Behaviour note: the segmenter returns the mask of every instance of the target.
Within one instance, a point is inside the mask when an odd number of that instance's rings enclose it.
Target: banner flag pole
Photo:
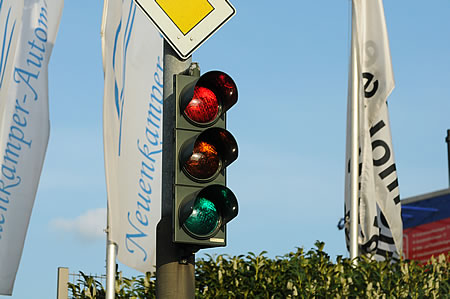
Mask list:
[[[110,225],[109,213],[107,213],[107,227],[106,232],[107,236],[106,257],[107,257],[106,264],[106,299],[115,299],[115,286],[116,268],[116,264],[117,244],[111,240]]]
[[[106,294],[105,299],[115,299],[115,286],[116,266],[117,244],[111,240],[111,231],[109,211],[109,205],[107,200],[107,217],[106,240]],[[102,46],[102,54],[104,73],[104,75],[106,71],[105,66],[105,47],[106,49],[105,40],[105,29],[107,17],[108,7],[108,0],[104,0],[103,14],[102,16],[101,33],[100,31]]]
[[[359,166],[359,107],[358,103],[359,89],[357,54],[356,37],[354,34],[352,29],[351,46],[351,104],[351,163],[350,167],[351,177],[351,198],[350,231],[350,257],[353,261],[358,255],[358,226],[359,212],[358,214],[359,206],[358,204]],[[352,28],[357,25],[354,23],[355,15],[354,7],[352,4]]]

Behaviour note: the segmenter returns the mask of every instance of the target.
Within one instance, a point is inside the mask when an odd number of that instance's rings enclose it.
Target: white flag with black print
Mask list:
[[[358,102],[359,106],[359,140],[360,144],[359,169],[359,224],[358,245],[361,253],[371,255],[377,260],[383,260],[388,256],[398,260],[402,252],[402,231],[401,208],[397,175],[393,150],[387,105],[387,98],[395,86],[392,68],[387,31],[385,21],[383,4],[381,0],[353,0],[353,16],[352,34],[355,45],[352,49],[357,58],[357,77],[359,88]],[[346,172],[345,205],[346,235],[347,247],[349,247],[350,200],[351,188],[350,183],[351,123],[349,118],[347,124],[347,141]]]

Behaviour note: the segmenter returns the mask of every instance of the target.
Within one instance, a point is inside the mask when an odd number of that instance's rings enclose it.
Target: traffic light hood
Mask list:
[[[181,167],[188,175],[193,176],[196,180],[207,181],[213,180],[218,174],[221,171],[237,159],[238,155],[238,148],[236,140],[230,132],[222,128],[213,127],[205,130],[198,135],[188,140],[182,146],[179,157]],[[197,169],[189,170],[196,166],[199,172],[202,165],[209,173],[209,175],[197,175],[193,173],[194,170],[197,174]],[[211,165],[216,165],[214,170]]]
[[[237,198],[230,189],[223,185],[213,184],[189,195],[182,201],[179,211],[180,226],[195,237],[205,239],[209,238],[217,233],[217,231],[238,215],[238,205]],[[187,224],[193,215],[197,216],[196,222],[190,228]],[[211,224],[213,216],[208,216],[208,214],[217,215],[216,223]],[[198,218],[199,213],[205,213]],[[202,204],[205,207],[197,207]],[[197,232],[205,232],[204,234],[200,234]],[[212,227],[205,229],[202,227]]]
[[[185,86],[181,92],[180,103],[181,112],[183,113],[187,120],[198,126],[207,126],[214,123],[237,102],[238,96],[237,86],[230,76],[223,72],[219,71],[210,71],[201,76],[199,79]]]

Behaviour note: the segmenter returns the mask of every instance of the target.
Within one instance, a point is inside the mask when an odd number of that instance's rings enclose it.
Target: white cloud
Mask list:
[[[73,233],[84,241],[92,241],[105,238],[104,230],[106,227],[106,208],[95,209],[89,210],[77,217],[73,219],[58,218],[54,219],[50,222],[50,227],[58,231],[66,233]]]

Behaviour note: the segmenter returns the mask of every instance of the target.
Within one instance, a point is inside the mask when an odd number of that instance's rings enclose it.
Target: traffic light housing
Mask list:
[[[237,88],[231,77],[221,71],[211,71],[201,76],[175,75],[174,80],[175,108],[175,147],[173,221],[173,241],[177,243],[190,244],[202,248],[221,246],[226,246],[226,224],[238,215],[238,205],[237,198],[230,189],[226,187],[226,167],[236,160],[238,156],[238,148],[236,140],[231,133],[226,130],[226,113],[237,101]]]

